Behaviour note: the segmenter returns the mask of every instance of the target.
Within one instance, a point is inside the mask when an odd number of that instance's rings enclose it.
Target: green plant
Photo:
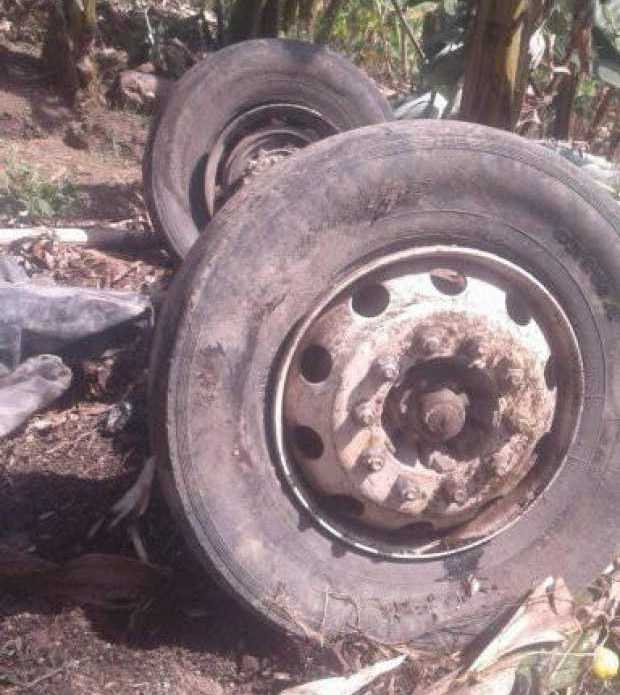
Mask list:
[[[17,215],[34,221],[43,219],[47,219],[70,212],[76,205],[78,197],[74,184],[65,176],[58,178],[50,178],[34,167],[16,162],[14,158],[8,158],[0,169],[0,196],[1,206],[8,214]]]

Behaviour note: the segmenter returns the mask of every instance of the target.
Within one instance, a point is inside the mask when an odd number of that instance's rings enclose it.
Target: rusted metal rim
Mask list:
[[[287,343],[274,380],[272,422],[277,463],[295,496],[324,530],[359,550],[393,559],[438,558],[483,543],[514,523],[557,476],[578,425],[583,404],[584,376],[578,342],[566,315],[552,294],[528,273],[500,257],[476,249],[434,246],[384,256],[358,269],[323,298]]]
[[[274,163],[311,143],[325,138],[338,131],[320,112],[298,104],[286,103],[274,103],[261,105],[243,112],[231,121],[221,133],[208,155],[204,182],[205,200],[210,217],[247,180],[267,169]]]

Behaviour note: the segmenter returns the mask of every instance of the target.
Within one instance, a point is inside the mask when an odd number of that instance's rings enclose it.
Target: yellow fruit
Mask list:
[[[592,666],[592,670],[595,676],[602,680],[608,680],[615,677],[618,673],[620,666],[620,660],[617,654],[608,648],[599,645],[594,652]]]

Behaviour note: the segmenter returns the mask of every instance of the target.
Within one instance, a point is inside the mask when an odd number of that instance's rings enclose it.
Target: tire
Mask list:
[[[159,325],[152,366],[153,442],[166,492],[198,556],[231,591],[262,616],[294,633],[334,635],[357,628],[381,641],[396,643],[439,634],[443,647],[458,646],[546,576],[564,577],[571,589],[585,585],[618,553],[616,529],[620,505],[620,372],[617,355],[620,338],[620,224],[616,204],[561,157],[514,135],[466,123],[419,121],[384,124],[339,135],[306,149],[233,199],[211,223],[208,236],[200,239],[175,280]],[[445,558],[407,561],[385,560],[360,552],[323,531],[296,500],[278,470],[268,429],[271,373],[290,332],[328,290],[362,261],[385,252],[436,243],[470,247],[497,254],[531,273],[561,303],[581,349],[584,379],[584,408],[558,477],[514,524],[482,544]],[[470,576],[478,578],[484,590],[471,595],[464,588]]]
[[[183,259],[209,220],[209,213],[205,203],[204,182],[207,156],[226,127],[239,115],[266,104],[286,103],[302,106],[317,112],[329,125],[328,132],[344,131],[391,119],[391,108],[372,81],[347,60],[324,47],[296,41],[274,39],[245,41],[218,51],[189,70],[175,87],[158,122],[153,127],[143,166],[147,206],[154,226],[175,256]]]

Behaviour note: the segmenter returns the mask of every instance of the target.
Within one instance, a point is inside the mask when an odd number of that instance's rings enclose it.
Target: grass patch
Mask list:
[[[2,162],[0,170],[0,207],[5,215],[35,222],[71,213],[76,208],[78,201],[78,195],[76,187],[65,175],[55,178],[51,178],[32,165],[17,162],[15,158],[10,158]]]

